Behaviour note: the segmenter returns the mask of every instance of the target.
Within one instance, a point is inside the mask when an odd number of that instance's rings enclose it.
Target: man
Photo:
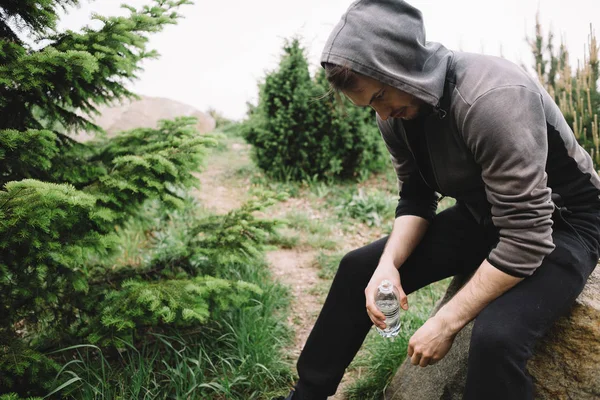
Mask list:
[[[467,284],[412,336],[407,350],[412,364],[425,367],[441,360],[451,347],[454,337],[470,320],[475,319],[471,342],[464,400],[533,399],[533,385],[525,367],[535,344],[559,316],[568,311],[598,262],[600,242],[600,180],[586,151],[580,147],[555,102],[533,77],[511,62],[499,58],[451,51],[438,43],[426,42],[421,13],[402,0],[363,0],[352,4],[330,36],[321,59],[332,86],[348,97],[355,105],[375,108],[378,126],[389,151],[399,182],[401,194],[391,235],[344,256],[328,296],[298,361],[299,382],[286,399],[324,399],[335,392],[346,368],[356,354],[372,324],[385,327],[384,315],[373,305],[376,288],[384,278],[393,282],[400,292],[402,309],[408,309],[406,295],[432,282],[454,275],[475,272]],[[438,194],[457,198],[457,205],[435,216]]]

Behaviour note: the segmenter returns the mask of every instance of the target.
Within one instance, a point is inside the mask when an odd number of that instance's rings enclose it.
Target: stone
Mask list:
[[[145,96],[140,96],[139,100],[134,99],[130,100],[126,100],[122,103],[111,105],[103,105],[98,107],[100,115],[93,119],[93,122],[105,130],[110,138],[119,132],[139,128],[157,128],[159,120],[166,119],[171,119],[182,116],[193,116],[197,118],[198,122],[196,127],[199,133],[206,133],[215,129],[216,122],[212,117],[207,114],[202,112],[191,106],[171,99]],[[80,141],[88,140],[94,136],[84,132],[81,132],[73,137]]]
[[[568,315],[559,319],[548,333],[537,345],[534,354],[527,366],[534,382],[536,400],[565,400],[570,399],[585,400],[600,399],[600,268],[596,268]],[[471,322],[458,334],[451,349],[444,359],[434,365],[423,368],[411,365],[408,359],[403,362],[385,393],[385,400],[461,400],[466,378],[469,345],[473,322]],[[452,280],[445,295],[435,308],[432,315],[456,293],[469,277],[460,275]]]

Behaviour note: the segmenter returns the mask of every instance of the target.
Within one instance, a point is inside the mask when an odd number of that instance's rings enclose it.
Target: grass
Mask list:
[[[323,251],[320,251],[316,259],[316,265],[319,269],[318,277],[322,279],[310,290],[310,294],[324,298],[328,292],[340,262],[345,253],[344,251],[340,251],[332,253],[327,253]]]
[[[330,280],[334,277],[340,262],[342,258],[345,254],[345,252],[339,252],[330,254],[322,252],[320,252],[318,256],[316,261],[317,265],[320,269],[318,276],[322,279]]]
[[[339,239],[334,236],[332,228],[336,223],[326,218],[320,218],[316,216],[310,215],[306,212],[291,210],[285,214],[284,219],[288,227],[288,230],[282,230],[283,235],[288,235],[296,234],[296,246],[302,246],[321,249],[333,250],[339,247]]]
[[[246,281],[260,283],[264,293],[248,306],[222,314],[206,325],[194,331],[172,331],[163,334],[150,333],[140,349],[124,343],[117,360],[107,357],[97,346],[87,345],[63,349],[74,358],[64,365],[57,382],[72,382],[60,391],[63,396],[81,399],[267,399],[292,381],[292,367],[281,350],[291,341],[291,333],[285,322],[289,300],[287,289],[271,280],[264,266],[245,267],[242,275]]]

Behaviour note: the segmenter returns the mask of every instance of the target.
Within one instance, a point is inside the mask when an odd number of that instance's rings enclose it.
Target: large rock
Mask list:
[[[198,120],[197,128],[200,134],[212,131],[215,127],[215,120],[207,114],[202,112],[191,106],[180,102],[165,98],[141,96],[139,100],[126,100],[122,103],[110,106],[105,105],[97,107],[100,114],[93,122],[105,130],[110,137],[118,132],[125,131],[137,128],[156,128],[159,120],[166,119],[171,119],[182,116],[195,116]],[[86,133],[79,133],[75,138],[83,141],[93,137]]]
[[[561,318],[536,348],[534,356],[528,363],[528,369],[534,380],[536,400],[555,400],[570,399],[585,400],[600,399],[600,266],[592,274],[585,288],[576,301],[569,316]],[[473,322],[470,322],[457,336],[451,349],[444,359],[434,365],[423,368],[411,365],[408,359],[402,364],[385,394],[385,400],[461,400],[466,378],[468,351]],[[454,277],[445,295],[436,308],[434,313],[457,292],[468,277]]]

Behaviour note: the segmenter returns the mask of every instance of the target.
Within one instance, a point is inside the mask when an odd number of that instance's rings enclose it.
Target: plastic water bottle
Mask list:
[[[400,318],[399,320],[400,307],[397,290],[389,280],[383,280],[379,286],[375,298],[375,303],[377,307],[385,316],[386,329],[376,328],[379,334],[384,337],[389,338],[395,337],[398,333],[400,329]]]

